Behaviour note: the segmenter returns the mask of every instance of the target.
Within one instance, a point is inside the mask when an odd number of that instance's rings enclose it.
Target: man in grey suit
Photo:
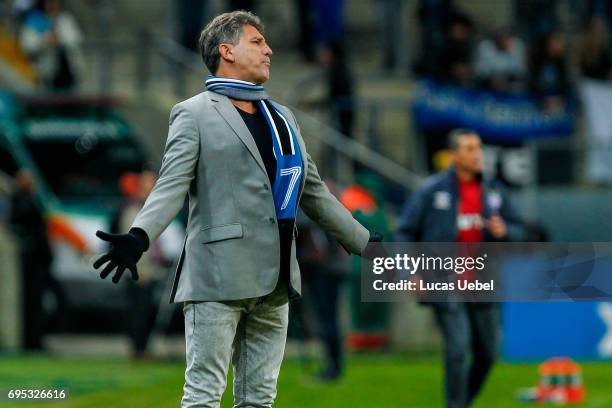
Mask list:
[[[271,50],[265,40],[261,21],[252,13],[237,11],[216,16],[202,31],[199,44],[203,59],[212,75],[206,81],[207,90],[175,106],[170,115],[170,129],[158,180],[128,233],[111,235],[98,230],[97,236],[111,243],[110,251],[95,262],[96,269],[108,262],[100,274],[103,279],[116,269],[113,281],[117,283],[127,268],[137,280],[136,263],[151,241],[157,238],[179,211],[187,193],[189,198],[189,218],[184,248],[176,271],[170,302],[184,302],[187,365],[182,407],[218,407],[224,390],[230,360],[234,368],[234,407],[271,407],[276,395],[276,384],[284,351],[288,318],[288,299],[299,296],[301,289],[299,268],[295,256],[295,217],[298,206],[353,254],[365,254],[372,246],[368,242],[382,240],[379,234],[370,235],[332,195],[320,178],[315,165],[307,152],[294,116],[289,109],[269,100],[262,85],[269,77]]]

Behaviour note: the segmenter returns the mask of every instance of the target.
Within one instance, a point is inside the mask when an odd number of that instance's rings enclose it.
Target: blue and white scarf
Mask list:
[[[297,211],[297,201],[303,173],[303,161],[296,134],[283,113],[269,102],[269,98],[263,86],[246,81],[215,76],[209,76],[206,80],[206,89],[238,100],[244,100],[257,102],[258,106],[267,121],[272,139],[273,152],[277,162],[276,176],[272,188],[277,220],[295,220]]]

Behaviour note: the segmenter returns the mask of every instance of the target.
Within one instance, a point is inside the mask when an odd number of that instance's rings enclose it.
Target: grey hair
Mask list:
[[[215,74],[219,66],[220,57],[219,45],[222,43],[228,43],[236,45],[239,41],[243,25],[250,25],[256,28],[260,33],[264,34],[264,26],[259,17],[250,12],[242,10],[238,10],[232,12],[224,13],[216,17],[209,23],[205,27],[200,34],[199,43],[199,47],[200,53],[205,64],[211,74]]]
[[[456,128],[451,131],[448,136],[448,148],[451,150],[455,150],[459,147],[460,141],[463,136],[470,135],[475,135],[480,138],[479,134],[475,130],[467,128]]]

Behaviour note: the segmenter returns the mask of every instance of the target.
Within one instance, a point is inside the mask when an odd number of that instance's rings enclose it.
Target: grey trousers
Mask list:
[[[288,301],[286,285],[278,285],[274,292],[264,297],[222,302],[186,302],[183,308],[185,320],[186,352],[186,364],[184,393],[181,403],[181,408],[219,408],[222,395],[226,387],[228,369],[231,361],[234,375],[233,385],[234,407],[272,407],[276,394],[276,385],[284,353],[288,321]]]

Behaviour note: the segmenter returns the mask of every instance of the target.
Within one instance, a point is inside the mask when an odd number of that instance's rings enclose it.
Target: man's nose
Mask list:
[[[269,56],[273,55],[273,52],[271,48],[267,45],[266,46],[264,50],[264,54],[267,56]]]

